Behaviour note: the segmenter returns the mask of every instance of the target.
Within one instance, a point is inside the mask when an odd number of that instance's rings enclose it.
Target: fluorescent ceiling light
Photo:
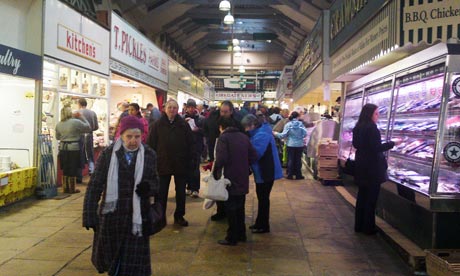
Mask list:
[[[230,25],[234,23],[234,17],[232,16],[230,12],[224,17],[224,24]]]
[[[219,6],[219,10],[224,11],[229,11],[231,9],[231,5],[229,1],[225,0],[224,0],[220,2]]]
[[[238,46],[239,44],[239,40],[235,38],[232,40],[233,47],[234,46]]]

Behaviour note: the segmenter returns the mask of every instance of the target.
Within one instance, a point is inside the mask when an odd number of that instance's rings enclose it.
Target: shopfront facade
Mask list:
[[[398,145],[387,153],[389,181],[382,185],[377,211],[379,215],[422,248],[458,248],[460,241],[458,234],[460,227],[455,223],[460,217],[460,192],[457,150],[460,144],[456,131],[457,125],[459,96],[455,93],[460,74],[458,65],[460,50],[458,43],[449,44],[452,41],[457,42],[459,37],[458,24],[460,12],[448,12],[456,9],[454,1],[438,1],[432,3],[416,1],[382,1],[380,8],[359,32],[349,32],[349,37],[342,36],[345,42],[331,41],[331,59],[333,66],[333,78],[343,81],[348,80],[345,96],[345,105],[343,109],[339,155],[342,162],[350,156],[354,157],[354,150],[351,146],[352,131],[363,105],[370,102],[379,106],[380,118],[378,125],[382,135],[382,140],[396,140]],[[359,13],[363,12],[376,3],[363,4]],[[335,3],[331,13],[338,7],[341,3]],[[337,33],[331,30],[332,35]]]
[[[144,36],[135,28],[121,18],[116,13],[112,12],[111,17],[111,40],[110,45],[111,53],[110,58],[111,80],[110,119],[110,128],[114,128],[122,111],[119,107],[122,102],[137,103],[143,110],[149,102],[161,110],[166,99],[166,93],[168,90],[168,56],[152,42]]]
[[[40,38],[36,36],[27,36],[37,31],[41,33],[41,21],[39,16],[32,16],[33,13],[41,14],[41,1],[33,1],[30,5],[30,9],[18,3],[11,5],[0,11],[0,16],[18,24],[12,24],[12,29],[2,30],[2,42],[0,46],[0,91],[3,99],[0,103],[2,114],[0,121],[2,132],[0,139],[0,207],[34,194],[38,181],[37,168],[39,164],[38,128],[40,117],[40,103],[39,98],[42,75],[42,63]]]
[[[45,0],[44,5],[44,23],[43,38],[44,52],[42,106],[42,140],[51,142],[53,155],[56,161],[58,142],[55,138],[55,126],[60,120],[60,109],[69,104],[74,112],[79,109],[78,100],[83,97],[88,103],[87,108],[97,113],[99,129],[93,132],[95,150],[100,150],[108,145],[108,101],[110,93],[109,80],[109,31],[65,4],[56,0]],[[48,181],[53,182],[53,171],[44,169],[44,174]],[[60,184],[60,177],[56,177],[55,182]]]
[[[38,177],[39,153],[38,137],[40,116],[40,102],[39,98],[42,75],[41,38],[41,27],[42,1],[28,1],[27,5],[16,2],[6,6],[0,10],[0,15],[5,22],[12,23],[0,26],[2,37],[0,45],[0,91],[3,99],[0,104],[2,115],[0,119],[0,127],[2,131],[0,138],[0,207],[7,205],[24,198],[33,195],[39,181]]]

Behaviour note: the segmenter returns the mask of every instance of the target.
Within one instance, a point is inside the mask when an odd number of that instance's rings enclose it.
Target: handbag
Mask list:
[[[212,200],[217,201],[226,201],[228,198],[228,192],[226,188],[227,186],[231,184],[230,180],[227,179],[222,176],[221,178],[216,180],[212,174],[211,174],[203,179],[207,184],[208,185],[205,185],[200,189],[201,197]]]
[[[166,219],[164,213],[163,207],[159,202],[155,201],[154,203],[149,205],[148,211],[145,217],[143,215],[143,233],[146,235],[150,236],[155,234],[161,231],[166,225],[167,224]]]
[[[353,176],[355,176],[356,164],[355,160],[352,160],[350,157],[352,150],[352,145],[350,148],[349,155],[345,163],[345,167],[343,168],[343,172],[346,174]]]

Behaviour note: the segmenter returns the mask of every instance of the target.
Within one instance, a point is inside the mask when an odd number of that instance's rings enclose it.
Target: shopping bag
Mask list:
[[[222,176],[220,179],[216,180],[212,174],[211,174],[203,179],[206,184],[207,182],[207,185],[202,185],[205,186],[200,189],[201,195],[202,198],[218,201],[226,201],[228,198],[228,192],[226,188],[227,186],[231,184],[230,180],[227,179]]]
[[[345,167],[343,168],[343,172],[346,174],[353,176],[355,175],[355,161],[349,158],[348,157],[345,163]]]
[[[163,207],[159,202],[155,201],[155,203],[151,204],[150,204],[148,212],[146,217],[144,218],[143,216],[143,234],[146,235],[150,236],[155,234],[161,231],[166,225],[166,219],[164,215]]]
[[[212,208],[215,204],[215,201],[210,199],[204,199],[203,204],[203,208],[204,210]]]

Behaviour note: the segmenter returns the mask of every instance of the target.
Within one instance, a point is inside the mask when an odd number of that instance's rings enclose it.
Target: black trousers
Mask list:
[[[238,242],[238,241],[246,238],[245,213],[245,203],[246,195],[229,195],[228,200],[224,202],[228,220],[228,226],[226,240],[233,242]]]
[[[186,188],[189,190],[198,192],[200,189],[200,180],[201,182],[200,173],[200,167],[199,169],[201,156],[199,152],[195,153],[194,160],[187,176],[186,183]]]
[[[274,181],[270,182],[260,183],[256,183],[256,192],[258,200],[258,212],[257,217],[255,223],[255,228],[260,229],[265,229],[270,230],[269,218],[270,206],[270,201],[269,197],[274,183]]]
[[[217,211],[216,215],[217,214],[224,215],[222,216],[226,215],[226,213],[225,202],[221,201],[216,201]]]
[[[301,169],[302,165],[302,161],[301,160],[303,151],[303,147],[287,147],[288,157],[288,176],[294,176],[298,177],[302,176]]]
[[[375,211],[379,193],[380,191],[380,184],[376,183],[369,183],[369,185],[359,187],[356,204],[355,215],[355,231],[358,232],[371,233],[376,230],[375,219]]]
[[[175,184],[176,200],[176,209],[174,213],[174,218],[180,218],[185,215],[185,211],[186,195],[185,191],[186,179],[186,175],[174,175]],[[159,197],[165,213],[166,215],[166,211],[168,198],[169,187],[172,175],[159,175],[160,182]]]

